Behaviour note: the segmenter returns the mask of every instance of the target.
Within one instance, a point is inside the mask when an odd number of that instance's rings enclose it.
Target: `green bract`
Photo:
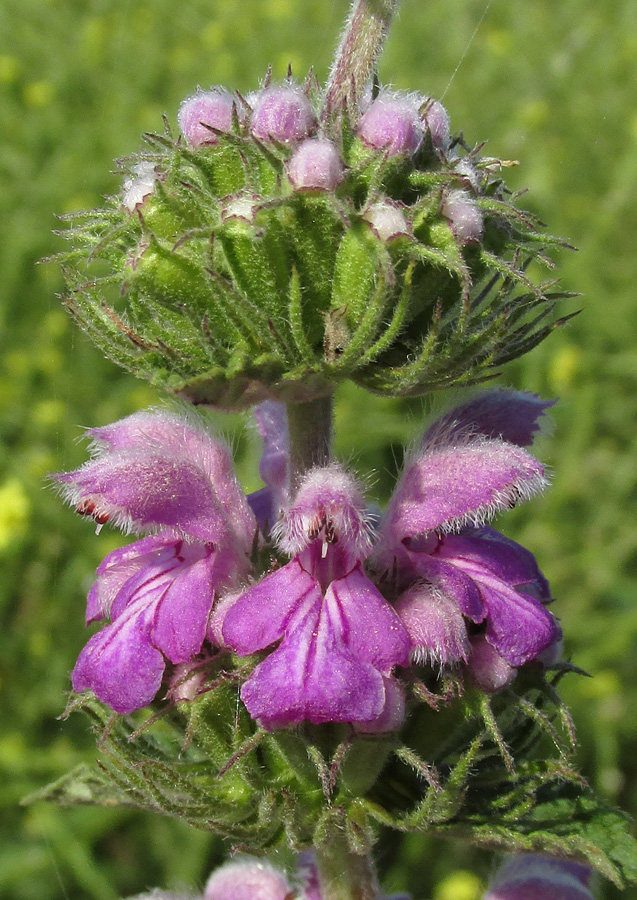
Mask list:
[[[525,273],[531,260],[547,263],[541,249],[558,241],[539,232],[537,222],[517,209],[500,176],[501,162],[483,157],[453,137],[442,150],[427,132],[414,155],[369,147],[356,135],[356,124],[345,115],[323,124],[321,136],[333,141],[344,164],[343,177],[333,190],[294,188],[288,176],[289,162],[299,143],[262,142],[250,134],[251,108],[237,94],[231,132],[211,131],[211,142],[190,147],[183,136],[176,139],[166,123],[164,134],[145,135],[147,150],[127,163],[129,178],[122,196],[111,197],[105,208],[73,216],[66,234],[74,247],[61,255],[69,288],[67,307],[103,352],[124,368],[190,400],[229,409],[246,407],[267,397],[297,403],[329,395],[346,378],[380,395],[405,396],[484,379],[495,367],[526,352],[544,338],[556,324],[551,314],[559,294],[553,281],[535,285]],[[481,217],[481,237],[469,239],[449,218],[459,193],[466,196],[473,217]],[[378,210],[386,208],[403,227],[378,225]]]

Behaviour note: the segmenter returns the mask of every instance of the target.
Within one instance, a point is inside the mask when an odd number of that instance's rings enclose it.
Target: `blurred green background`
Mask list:
[[[84,598],[96,564],[121,540],[113,531],[96,538],[91,525],[64,509],[44,481],[48,472],[76,466],[85,458],[79,427],[106,423],[156,401],[155,392],[108,364],[72,325],[55,296],[63,287],[56,265],[36,263],[60,248],[54,215],[99,204],[102,196],[120,189],[112,160],[138,150],[140,131],[160,128],[163,111],[174,124],[178,103],[197,86],[224,83],[248,92],[272,63],[275,77],[283,77],[289,60],[300,76],[312,65],[324,80],[347,2],[338,0],[3,0],[0,12],[0,434],[3,449],[0,461],[0,679],[0,897],[15,900],[66,898],[116,900],[154,886],[200,885],[225,851],[220,841],[168,820],[126,811],[17,806],[20,798],[95,752],[83,719],[58,722],[75,659],[86,638],[83,623]],[[525,204],[580,249],[557,258],[565,288],[583,293],[584,314],[502,375],[505,383],[559,398],[552,438],[541,438],[539,453],[553,471],[553,488],[545,497],[504,518],[502,528],[534,550],[551,581],[565,632],[566,653],[595,676],[562,683],[578,726],[581,767],[602,794],[634,813],[637,809],[637,590],[637,469],[635,463],[637,404],[636,298],[637,270],[637,4],[628,0],[404,0],[380,67],[383,82],[444,98],[453,124],[472,143],[489,139],[486,152],[521,163],[507,175],[511,186],[530,188]],[[419,431],[425,404],[382,402],[353,390],[339,395],[338,452],[363,472],[377,470],[374,492],[386,497],[405,443]],[[491,869],[490,857],[413,836],[381,849],[379,862],[388,890],[409,889],[421,900],[477,900]],[[237,416],[222,425],[235,441],[245,487],[256,487],[256,440]],[[620,894],[606,886],[599,895],[613,899]]]

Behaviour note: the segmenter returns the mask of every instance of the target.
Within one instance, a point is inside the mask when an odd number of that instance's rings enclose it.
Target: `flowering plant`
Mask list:
[[[370,508],[361,481],[332,455],[332,405],[337,386],[348,379],[382,396],[401,397],[485,380],[497,366],[528,351],[564,321],[551,315],[562,294],[553,280],[535,284],[526,270],[557,242],[513,202],[501,177],[501,164],[452,134],[446,109],[430,96],[398,95],[378,85],[373,69],[397,3],[359,0],[354,5],[327,85],[270,80],[248,97],[218,86],[185,99],[177,116],[180,134],[146,135],[148,150],[128,162],[122,194],[70,223],[71,250],[61,256],[69,285],[68,308],[105,353],[135,373],[178,395],[181,402],[88,430],[93,458],[77,470],[54,476],[65,499],[82,515],[136,534],[138,539],[104,558],[88,596],[86,624],[101,623],[76,660],[70,709],[87,713],[100,735],[100,767],[76,770],[39,794],[63,802],[122,803],[165,813],[223,834],[236,847],[258,852],[283,846],[309,852],[297,888],[265,863],[246,863],[241,875],[214,874],[204,896],[220,900],[241,882],[266,897],[380,898],[369,856],[382,827],[454,837],[492,848],[546,852],[590,863],[618,884],[634,872],[635,853],[621,814],[604,806],[584,784],[573,764],[574,730],[556,686],[575,667],[561,658],[561,632],[547,580],[530,552],[491,527],[492,518],[548,486],[544,467],[528,450],[551,401],[503,389],[474,393],[432,420],[411,449],[385,511]],[[260,490],[246,497],[234,473],[230,451],[194,404],[230,410],[252,408],[263,443]],[[588,877],[575,875],[574,892],[588,894]]]

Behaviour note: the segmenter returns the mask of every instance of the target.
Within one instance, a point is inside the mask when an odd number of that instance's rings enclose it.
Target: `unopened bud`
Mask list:
[[[230,92],[223,88],[215,88],[209,91],[201,91],[183,101],[178,112],[178,123],[181,130],[188,143],[194,147],[208,144],[213,145],[217,143],[217,137],[212,129],[222,132],[230,132],[232,128],[233,116],[233,108],[236,104],[235,98]]]
[[[368,222],[381,240],[388,242],[410,234],[408,222],[400,208],[395,204],[387,202],[378,202],[371,205],[364,215],[364,219]]]
[[[317,123],[310,102],[300,87],[291,85],[266,88],[256,97],[251,122],[251,133],[258,139],[265,142],[270,141],[289,143],[300,141],[307,137],[315,130]]]
[[[254,223],[257,207],[257,203],[258,199],[257,195],[250,192],[245,192],[226,197],[222,202],[221,216],[224,223],[230,220],[239,220],[250,224]]]
[[[290,894],[291,888],[284,873],[267,862],[249,858],[230,862],[222,866],[213,873],[207,883],[203,900],[284,900]]]
[[[496,874],[482,900],[562,900],[594,900],[589,888],[591,874],[590,869],[581,864],[538,854],[530,854],[510,857]]]
[[[433,146],[436,150],[444,150],[447,146],[449,142],[450,132],[450,121],[449,116],[444,106],[439,101],[431,100],[426,105],[423,115],[423,122],[430,135]]]
[[[314,138],[303,141],[296,150],[288,164],[288,178],[296,190],[311,190],[332,191],[339,184],[343,177],[344,167],[337,148],[329,140],[322,138]]]
[[[444,199],[441,206],[442,215],[448,219],[451,228],[456,238],[460,244],[475,243],[479,242],[482,236],[484,228],[483,216],[475,202],[465,190],[453,190]]]
[[[509,665],[486,639],[485,635],[478,635],[470,639],[471,651],[468,663],[468,673],[475,686],[486,693],[494,693],[502,689],[512,682],[516,676],[517,669]]]
[[[423,133],[418,111],[414,103],[409,100],[385,94],[376,98],[360,121],[358,132],[363,142],[374,149],[385,150],[390,156],[413,155],[421,144]]]

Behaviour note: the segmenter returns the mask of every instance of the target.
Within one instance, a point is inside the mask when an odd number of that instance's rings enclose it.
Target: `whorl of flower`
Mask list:
[[[527,854],[509,857],[493,878],[483,900],[550,900],[593,900],[593,895],[590,889],[591,870],[582,864],[539,854]]]
[[[252,717],[268,728],[276,728],[308,720],[312,722],[375,722],[381,729],[395,727],[401,713],[399,694],[392,689],[391,674],[394,667],[408,664],[409,637],[395,612],[363,572],[360,563],[369,546],[362,494],[352,478],[336,465],[311,470],[302,482],[278,531],[283,547],[296,554],[292,560],[254,585],[225,610],[221,630],[225,644],[242,657],[279,644],[254,670],[241,689],[241,696]]]
[[[287,173],[290,181],[295,190],[322,191],[333,191],[342,180],[344,175],[344,166],[338,150],[332,142],[325,138],[318,138],[305,139],[297,148],[287,164]]]
[[[181,103],[177,117],[179,126],[189,145],[193,147],[216,144],[218,140],[216,132],[229,133],[232,129],[234,116],[238,108],[237,97],[223,87],[216,87],[207,91],[200,90],[195,94],[187,98]]]
[[[132,167],[131,175],[124,180],[122,195],[122,206],[127,210],[131,212],[137,207],[144,202],[145,199],[154,192],[157,180],[157,175],[155,165],[149,161],[143,161]]]
[[[204,892],[203,900],[285,900],[292,896],[290,885],[284,873],[268,862],[247,857],[246,858],[230,861],[214,871],[207,882]]]
[[[176,665],[188,662],[202,650],[215,593],[240,581],[250,570],[249,556],[257,526],[254,515],[235,478],[227,447],[212,438],[193,417],[156,411],[138,413],[106,427],[88,430],[93,441],[94,459],[75,471],[55,476],[66,499],[82,513],[136,532],[152,532],[149,536],[108,555],[97,570],[97,579],[87,599],[87,624],[109,617],[111,623],[93,636],[79,656],[72,678],[75,691],[90,690],[119,713],[127,713],[151,703],[161,685],[167,660]]]
[[[358,135],[366,145],[374,149],[383,150],[390,156],[406,155],[410,156],[414,154],[422,142],[423,132],[417,105],[409,99],[396,96],[389,93],[382,93],[372,103],[360,120],[358,127]]]
[[[402,210],[394,203],[379,201],[371,205],[364,213],[364,220],[370,224],[372,228],[381,240],[388,243],[398,238],[408,236],[410,232],[409,225]]]
[[[484,229],[484,222],[482,214],[475,201],[465,190],[457,189],[449,192],[441,204],[442,215],[447,219],[454,235],[460,244],[478,243],[482,237]]]
[[[266,87],[256,96],[250,124],[252,136],[264,142],[296,143],[310,136],[317,128],[317,121],[308,98],[302,89],[296,85],[288,84],[284,85]]]

